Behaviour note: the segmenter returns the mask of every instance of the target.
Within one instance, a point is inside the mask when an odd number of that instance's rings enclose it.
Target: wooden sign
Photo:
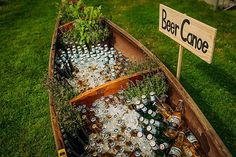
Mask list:
[[[171,38],[190,51],[199,57],[203,60],[210,64],[212,61],[215,39],[217,30],[216,29],[205,24],[190,17],[186,15],[176,11],[168,7],[161,4],[160,5],[159,30],[163,33]]]

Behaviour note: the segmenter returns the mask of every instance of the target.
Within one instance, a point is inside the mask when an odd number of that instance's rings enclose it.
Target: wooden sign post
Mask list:
[[[159,31],[160,31],[174,40],[178,43],[180,44],[179,49],[179,54],[177,70],[177,79],[181,78],[180,77],[181,66],[182,64],[183,47],[187,49],[194,54],[199,57],[203,60],[210,64],[212,61],[215,39],[217,30],[216,29],[205,24],[190,17],[186,15],[176,11],[168,7],[161,4],[160,5],[159,27]]]

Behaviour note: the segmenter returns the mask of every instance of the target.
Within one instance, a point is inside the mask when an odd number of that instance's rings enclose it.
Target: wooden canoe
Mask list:
[[[125,52],[124,55],[132,60],[138,61],[143,60],[147,56],[154,60],[159,66],[161,71],[165,74],[169,85],[168,95],[170,100],[167,100],[173,104],[177,104],[178,99],[183,99],[185,104],[185,121],[190,129],[191,129],[200,142],[203,149],[206,154],[211,157],[232,157],[229,151],[206,118],[191,97],[183,87],[180,83],[160,60],[144,46],[138,41],[126,32],[112,22],[108,20],[103,20],[108,26],[110,31],[112,32],[112,37],[110,43],[112,43],[115,48],[116,49],[122,52]],[[126,88],[126,85],[129,80],[142,79],[141,75],[137,73],[131,76],[125,76],[109,82],[88,91],[87,91],[69,101],[76,104],[78,100],[87,103],[91,103],[91,101],[104,95],[112,94],[117,92],[121,87]],[[57,151],[59,156],[63,156],[65,152],[64,151],[64,145],[58,122],[53,99],[52,95],[49,91],[49,98],[51,119],[54,137]],[[56,50],[56,46],[58,31],[65,31],[71,27],[72,27],[73,23],[70,23],[65,26],[59,28],[59,19],[57,19],[51,45],[51,48],[49,62],[49,78],[53,80],[54,60]]]

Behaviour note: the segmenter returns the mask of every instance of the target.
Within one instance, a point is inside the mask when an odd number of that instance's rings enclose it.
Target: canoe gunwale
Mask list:
[[[56,110],[53,97],[52,91],[49,90],[49,99],[50,111],[51,123],[53,131],[54,139],[57,151],[57,152],[62,149],[65,149],[64,140],[63,142],[62,135],[60,129],[59,122],[58,122]],[[56,22],[55,26],[51,43],[50,53],[49,60],[48,75],[49,81],[54,79],[54,61],[56,50],[56,45],[58,33],[58,29],[60,21],[59,16],[56,18]]]

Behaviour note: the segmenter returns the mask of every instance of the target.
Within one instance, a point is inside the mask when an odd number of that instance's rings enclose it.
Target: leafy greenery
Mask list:
[[[78,128],[80,123],[81,125],[81,121],[79,113],[76,110],[68,101],[76,95],[76,93],[69,85],[64,82],[58,82],[58,81],[54,79],[52,80],[48,79],[46,85],[47,89],[51,92],[53,96],[53,100],[56,106],[56,109],[60,125],[65,126],[65,128],[67,128],[69,132],[75,132],[76,125],[79,125],[77,126]]]
[[[127,66],[128,72],[127,70],[127,75],[130,75],[136,73],[136,72],[149,71],[157,70],[158,66],[152,59],[148,58],[147,58],[142,62],[141,63],[136,61],[137,62],[130,62],[128,68]]]
[[[155,94],[158,96],[164,95],[167,91],[168,90],[168,86],[165,80],[165,77],[163,73],[162,72],[158,72],[146,76],[142,76],[144,77],[142,81],[137,80],[136,82],[130,82],[129,84],[129,88],[124,91],[124,92],[126,99],[130,100],[135,97],[139,98],[143,95],[149,95],[149,93],[153,91],[157,93]]]
[[[107,27],[101,23],[101,19],[102,15],[101,10],[101,6],[97,7],[89,6],[83,6],[83,2],[81,1],[76,2],[78,3],[71,3],[67,0],[63,3],[65,3],[65,5],[63,5],[62,9],[59,14],[62,19],[62,23],[68,22],[70,21],[74,21],[75,26],[71,31],[64,33],[63,37],[64,36],[65,40],[68,40],[68,38],[72,38],[70,40],[76,41],[81,45],[85,44],[89,45],[93,44],[98,43],[107,39],[109,35],[109,32]]]
[[[78,41],[80,45],[85,44],[92,44],[100,42],[105,40],[109,35],[108,28],[100,23],[101,13],[101,7],[99,7],[95,8],[90,6],[84,8],[84,15],[75,20],[75,28],[70,32],[74,39]]]
[[[8,157],[49,157],[56,156],[54,139],[51,126],[49,102],[48,101],[48,93],[43,86],[42,79],[47,71],[50,46],[56,18],[56,11],[55,3],[60,1],[58,0],[39,0],[41,1],[33,0],[4,0],[4,3],[0,0],[0,63],[1,68],[0,73],[1,78],[0,87],[1,114],[0,119],[1,130],[0,131],[0,147],[1,156]]]
[[[75,3],[72,2],[74,1],[68,0],[63,0],[62,2],[62,6],[60,3],[58,10],[59,8],[59,12],[58,14],[61,20],[61,24],[64,24],[68,22],[73,21],[81,16],[82,16],[84,7],[83,1],[81,0],[80,0]]]

